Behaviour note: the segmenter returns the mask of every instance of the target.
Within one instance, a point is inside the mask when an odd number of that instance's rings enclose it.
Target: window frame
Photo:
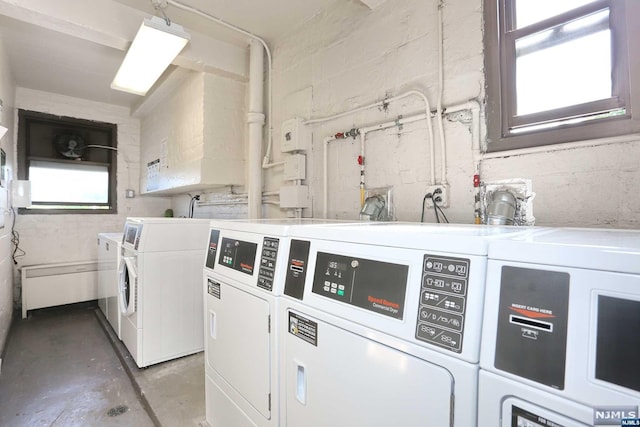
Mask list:
[[[107,151],[108,162],[85,160],[77,164],[88,165],[107,166],[109,176],[108,181],[108,200],[106,204],[95,204],[71,202],[40,202],[37,208],[19,208],[19,214],[117,214],[117,125],[115,124],[54,115],[33,111],[18,109],[18,136],[17,140],[18,164],[18,179],[29,180],[29,167],[31,161],[47,162],[72,165],[79,161],[50,156],[39,156],[31,155],[29,146],[30,132],[30,126],[34,123],[55,128],[64,128],[70,131],[87,131],[100,133],[108,143],[99,145],[107,145],[115,149],[99,149]],[[49,206],[68,206],[68,208],[45,208]],[[105,206],[97,208],[90,206]]]
[[[511,6],[514,0],[484,0],[485,26],[485,67],[487,134],[486,152],[493,152],[626,135],[640,132],[640,25],[633,20],[640,21],[640,2],[625,0],[600,0],[516,30],[510,31],[514,27],[515,14]],[[612,46],[612,74],[614,74],[612,92],[616,97],[517,117],[514,113],[516,108],[515,79],[515,41],[529,35],[607,7],[610,11]],[[560,116],[569,117],[604,108],[614,108],[624,106],[626,113],[622,115],[571,124],[564,124],[548,129],[529,130],[521,133],[513,132],[517,127],[530,123],[549,121]]]

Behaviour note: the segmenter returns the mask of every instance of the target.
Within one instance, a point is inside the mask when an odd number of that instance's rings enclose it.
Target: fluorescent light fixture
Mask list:
[[[129,49],[124,60],[111,84],[111,88],[144,96],[187,43],[190,37],[181,26],[172,23],[168,25],[166,20],[155,16],[144,20]]]

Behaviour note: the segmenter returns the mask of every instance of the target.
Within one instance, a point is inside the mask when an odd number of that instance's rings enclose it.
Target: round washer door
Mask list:
[[[120,280],[119,284],[120,300],[120,310],[122,314],[128,316],[132,314],[136,311],[137,281],[138,280],[137,273],[135,266],[135,258],[124,257],[120,267]]]

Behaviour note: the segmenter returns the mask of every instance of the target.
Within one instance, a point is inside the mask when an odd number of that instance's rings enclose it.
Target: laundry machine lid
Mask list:
[[[293,238],[328,240],[339,242],[344,242],[432,251],[436,251],[472,255],[487,255],[490,241],[505,238],[531,233],[536,228],[530,227],[498,226],[484,226],[465,224],[434,224],[403,222],[362,222],[358,223],[330,224],[317,227],[292,226],[289,235]]]
[[[122,242],[123,233],[121,232],[119,233],[100,233],[98,234],[98,238],[103,241],[107,241],[111,243],[111,242],[115,244],[121,244]]]
[[[134,241],[125,238],[125,246],[128,246],[139,252],[169,252],[195,250],[201,250],[206,247],[208,236],[208,232],[210,219],[176,218],[144,217],[130,217],[126,219],[125,228],[125,233],[128,228],[137,228]]]
[[[578,228],[557,228],[514,238],[510,240],[504,240],[493,242],[490,247],[489,254],[490,259],[551,265],[638,274],[640,273],[640,231],[634,230],[594,229]]]
[[[210,223],[210,228],[223,230],[240,231],[271,235],[276,235],[285,236],[292,226],[318,226],[342,224],[352,224],[354,221],[348,221],[308,218],[279,218],[277,219],[221,220],[212,220]]]

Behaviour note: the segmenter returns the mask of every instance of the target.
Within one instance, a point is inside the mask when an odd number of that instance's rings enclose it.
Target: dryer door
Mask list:
[[[431,363],[300,312],[288,311],[288,332],[284,334],[284,356],[286,409],[284,415],[287,427],[365,426],[370,427],[403,427],[452,426],[452,399],[454,379],[446,368]],[[474,387],[474,384],[455,384],[459,387]]]
[[[120,267],[120,281],[119,285],[120,299],[120,309],[122,314],[128,316],[134,313],[136,309],[137,283],[138,277],[135,265],[136,261],[135,258],[124,257]]]
[[[211,285],[217,287],[216,292],[206,294],[208,322],[205,349],[207,369],[213,370],[229,384],[266,419],[271,419],[270,397],[271,393],[270,372],[270,362],[272,358],[270,340],[269,313],[269,303],[263,299],[223,282],[210,281]]]

